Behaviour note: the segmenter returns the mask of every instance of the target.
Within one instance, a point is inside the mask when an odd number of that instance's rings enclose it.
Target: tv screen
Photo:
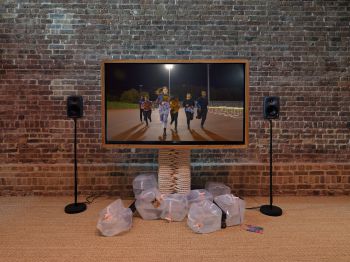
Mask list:
[[[103,141],[105,145],[133,147],[171,147],[181,146],[191,148],[205,146],[221,146],[238,147],[247,145],[248,131],[248,90],[249,68],[247,60],[188,60],[184,61],[174,60],[113,60],[111,61],[103,61],[101,67],[103,134]]]

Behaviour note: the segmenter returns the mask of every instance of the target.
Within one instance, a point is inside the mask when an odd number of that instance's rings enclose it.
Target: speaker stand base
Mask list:
[[[282,209],[280,207],[272,205],[262,205],[260,208],[260,212],[266,215],[271,216],[281,216],[282,214]]]
[[[86,210],[86,204],[84,203],[74,203],[67,205],[65,208],[65,213],[69,214],[73,214],[80,213]]]

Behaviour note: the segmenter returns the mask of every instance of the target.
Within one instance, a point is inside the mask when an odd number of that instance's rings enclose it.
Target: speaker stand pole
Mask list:
[[[270,125],[270,204],[268,205],[262,205],[260,208],[260,212],[266,215],[271,216],[281,216],[282,214],[282,210],[280,207],[276,206],[273,205],[273,191],[272,193],[273,181],[272,177],[273,171],[273,158],[272,147],[273,149],[272,142],[272,121],[273,120],[269,119]]]
[[[77,186],[78,182],[77,175],[77,120],[78,119],[74,118],[74,203],[70,204],[65,207],[65,212],[68,214],[73,214],[82,212],[86,210],[86,204],[84,203],[77,203]]]

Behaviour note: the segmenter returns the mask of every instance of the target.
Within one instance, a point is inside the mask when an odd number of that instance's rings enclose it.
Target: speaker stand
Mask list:
[[[86,210],[86,204],[84,203],[77,203],[77,186],[78,182],[77,175],[77,122],[76,124],[77,120],[78,119],[74,118],[74,192],[75,202],[66,206],[65,209],[65,213],[69,214],[73,214],[80,213]]]
[[[272,121],[273,120],[269,119],[270,125],[270,204],[268,205],[262,205],[260,208],[260,212],[266,215],[271,216],[281,216],[282,214],[282,210],[280,207],[276,206],[273,205],[273,194],[272,190],[273,182],[272,178],[273,170],[273,165],[272,140]]]

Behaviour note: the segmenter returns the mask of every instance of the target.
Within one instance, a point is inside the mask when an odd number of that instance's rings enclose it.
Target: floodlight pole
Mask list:
[[[168,83],[169,87],[169,98],[171,95],[171,85],[170,87],[171,83],[171,80],[170,82],[171,76],[171,68],[168,69],[169,73],[169,79]]]
[[[210,104],[210,78],[209,71],[210,73],[210,68],[209,68],[210,66],[211,65],[207,64],[207,96],[209,106]]]
[[[173,65],[171,64],[166,64],[165,67],[169,72],[168,71],[169,76],[168,81],[168,92],[170,98],[171,95],[171,85],[170,87],[171,83],[171,70],[173,67]]]

